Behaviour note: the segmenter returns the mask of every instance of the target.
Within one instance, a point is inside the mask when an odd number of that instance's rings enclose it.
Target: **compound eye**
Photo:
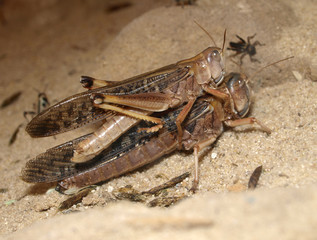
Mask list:
[[[227,83],[227,87],[232,97],[235,109],[240,117],[242,117],[246,115],[249,109],[250,103],[250,92],[248,87],[244,79],[241,79],[241,74],[233,73],[228,82]]]
[[[209,77],[212,81],[212,85],[215,86],[216,86],[220,85],[223,79],[225,73],[224,68],[224,60],[222,57],[220,49],[216,48],[209,48],[204,51],[205,57],[207,61],[209,73],[207,74],[210,74]]]
[[[221,61],[221,55],[219,51],[217,50],[213,50],[211,54],[213,59],[213,60],[220,61]]]

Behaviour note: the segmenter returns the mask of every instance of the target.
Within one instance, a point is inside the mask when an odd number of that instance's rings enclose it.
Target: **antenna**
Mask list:
[[[194,20],[195,23],[207,34],[212,41],[215,47],[216,46],[217,48],[217,46],[213,38],[208,31],[201,26],[198,22]]]
[[[276,64],[281,62],[284,61],[294,58],[294,56],[290,56],[290,57],[285,58],[269,64],[263,67],[258,70],[250,77],[249,78],[249,79],[253,79],[257,74],[264,70],[264,69]]]
[[[225,28],[223,40],[222,50],[222,54],[224,54],[224,51],[225,47],[224,49],[226,37],[226,30]]]

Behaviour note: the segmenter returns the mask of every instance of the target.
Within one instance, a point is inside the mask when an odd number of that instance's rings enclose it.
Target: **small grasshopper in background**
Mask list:
[[[43,92],[39,92],[38,97],[37,103],[35,107],[35,103],[33,107],[33,108],[38,110],[34,111],[24,111],[23,114],[24,117],[29,123],[30,121],[27,116],[30,115],[31,115],[31,119],[37,114],[38,114],[48,107],[50,105],[47,97],[45,93]],[[8,145],[10,146],[16,141],[20,128],[24,125],[21,122],[12,135],[9,141],[9,143]]]
[[[152,132],[158,131],[164,124],[161,119],[150,115],[154,112],[162,112],[171,108],[175,108],[185,103],[186,105],[175,120],[176,121],[179,143],[183,133],[181,125],[198,97],[207,93],[224,99],[227,95],[215,89],[223,82],[224,73],[223,48],[224,50],[225,36],[222,49],[215,47],[209,47],[199,54],[195,56],[147,73],[119,82],[99,80],[89,77],[84,76],[81,81],[84,87],[90,89],[89,91],[77,94],[67,98],[58,103],[39,114],[30,122],[26,128],[31,137],[42,137],[49,136],[68,131],[82,126],[86,124],[92,123],[103,120],[108,120],[102,127],[78,146],[72,159],[73,162],[84,162],[89,160],[106,148],[123,133],[141,120],[145,120],[157,124],[145,130]],[[118,130],[115,134],[110,135],[110,141],[105,140],[105,136],[109,136],[109,120],[111,126],[113,122],[117,122]]]
[[[31,119],[36,115],[40,113],[49,107],[50,105],[49,101],[45,92],[39,92],[38,90],[38,98],[36,106],[35,107],[35,103],[33,107],[33,108],[37,110],[29,111],[24,111],[23,115],[25,119],[27,119],[28,122],[30,122],[30,121],[27,116],[30,115],[31,115]]]
[[[248,36],[247,38],[247,42],[239,36],[237,34],[236,37],[241,41],[237,42],[230,42],[229,45],[231,46],[226,49],[234,51],[237,53],[232,56],[233,57],[234,57],[240,54],[241,54],[240,59],[240,65],[242,65],[243,58],[248,54],[251,61],[252,62],[260,62],[260,61],[252,57],[256,54],[256,48],[254,47],[258,46],[256,45],[263,46],[266,44],[262,44],[258,41],[255,41],[252,45],[250,41],[250,40],[254,38],[257,35],[255,34],[252,36]]]

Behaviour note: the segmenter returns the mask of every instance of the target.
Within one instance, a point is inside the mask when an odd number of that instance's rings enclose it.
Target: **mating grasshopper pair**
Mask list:
[[[73,151],[79,143],[91,136],[91,134],[84,136],[50,149],[27,163],[22,173],[23,180],[30,182],[54,182],[58,181],[59,188],[63,190],[73,188],[79,188],[107,180],[138,168],[155,160],[164,155],[177,149],[178,145],[178,140],[177,127],[175,121],[180,112],[184,110],[184,105],[172,111],[165,113],[162,117],[165,127],[157,132],[138,132],[138,128],[145,128],[153,126],[148,123],[143,122],[127,131],[116,141],[112,143],[110,147],[104,150],[90,161],[82,163],[75,163],[71,161],[73,155]],[[209,96],[202,97],[195,103],[190,113],[186,118],[183,126],[184,132],[181,141],[182,150],[194,149],[195,161],[198,165],[198,155],[200,150],[214,142],[223,131],[223,123],[229,126],[233,126],[247,124],[256,122],[260,124],[265,131],[270,131],[254,118],[242,118],[247,114],[250,104],[250,91],[245,79],[241,78],[242,74],[232,73],[225,78],[220,90],[229,94],[231,98],[224,102],[216,98]],[[198,166],[196,165],[195,179],[193,189],[197,188],[198,180]]]
[[[247,124],[258,123],[264,131],[271,132],[255,118],[244,118],[250,107],[250,92],[243,74],[232,73],[224,77],[223,45],[222,49],[215,47],[210,47],[194,57],[120,82],[102,81],[88,77],[82,77],[82,83],[89,91],[66,98],[38,115],[28,124],[26,131],[33,137],[41,137],[53,135],[83,126],[89,123],[106,120],[102,127],[94,133],[76,139],[48,150],[27,163],[22,172],[22,179],[28,182],[53,182],[60,181],[59,185],[65,189],[72,187],[80,187],[106,180],[137,168],[155,160],[161,156],[178,148],[185,149],[194,149],[195,161],[195,175],[193,189],[197,188],[198,180],[198,154],[200,150],[214,142],[223,130],[223,123],[231,127]],[[149,126],[143,122],[137,125],[142,119],[153,124]],[[161,116],[155,116],[155,112],[162,112]],[[128,130],[136,125],[136,128]]]

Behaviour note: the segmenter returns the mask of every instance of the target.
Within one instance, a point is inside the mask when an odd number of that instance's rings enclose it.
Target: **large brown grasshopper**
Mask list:
[[[221,98],[228,97],[216,89],[223,81],[224,73],[223,46],[222,49],[215,47],[210,47],[194,57],[180,61],[176,63],[120,82],[116,82],[99,80],[89,77],[82,77],[82,83],[89,91],[77,94],[67,98],[58,103],[36,116],[26,127],[26,131],[33,137],[41,137],[50,136],[77,128],[89,123],[100,121],[106,119],[107,121],[97,132],[81,142],[74,151],[75,153],[72,159],[75,162],[84,162],[99,154],[102,149],[106,148],[123,133],[141,120],[145,120],[157,124],[154,126],[145,130],[150,131],[156,131],[163,126],[163,122],[160,117],[148,116],[154,112],[161,112],[170,108],[174,108],[186,103],[186,105],[176,118],[176,123],[180,142],[183,131],[181,125],[197,98],[207,93]],[[108,126],[114,126],[118,129],[115,132]],[[118,124],[113,125],[114,121]]]
[[[75,163],[71,161],[77,145],[90,136],[84,136],[48,150],[34,159],[28,162],[22,172],[22,180],[29,182],[54,182],[59,181],[59,187],[65,190],[73,187],[79,188],[107,180],[138,168],[155,160],[164,155],[177,149],[179,143],[178,138],[176,120],[179,114],[187,105],[166,113],[162,117],[165,127],[155,133],[151,132],[140,132],[136,129],[143,129],[146,123],[144,122],[126,132],[108,148],[103,151],[97,156],[88,162],[80,163]],[[245,79],[245,75],[236,73],[232,73],[225,77],[224,83],[219,86],[219,90],[228,97],[223,100],[209,96],[202,97],[194,104],[189,114],[185,119],[184,124],[184,133],[181,140],[182,149],[188,150],[194,148],[195,168],[195,175],[193,189],[196,189],[199,180],[198,171],[198,155],[200,151],[214,142],[223,131],[223,124],[232,127],[249,124],[257,123],[265,132],[271,132],[268,128],[262,124],[254,117],[245,118],[250,106],[250,91]]]

